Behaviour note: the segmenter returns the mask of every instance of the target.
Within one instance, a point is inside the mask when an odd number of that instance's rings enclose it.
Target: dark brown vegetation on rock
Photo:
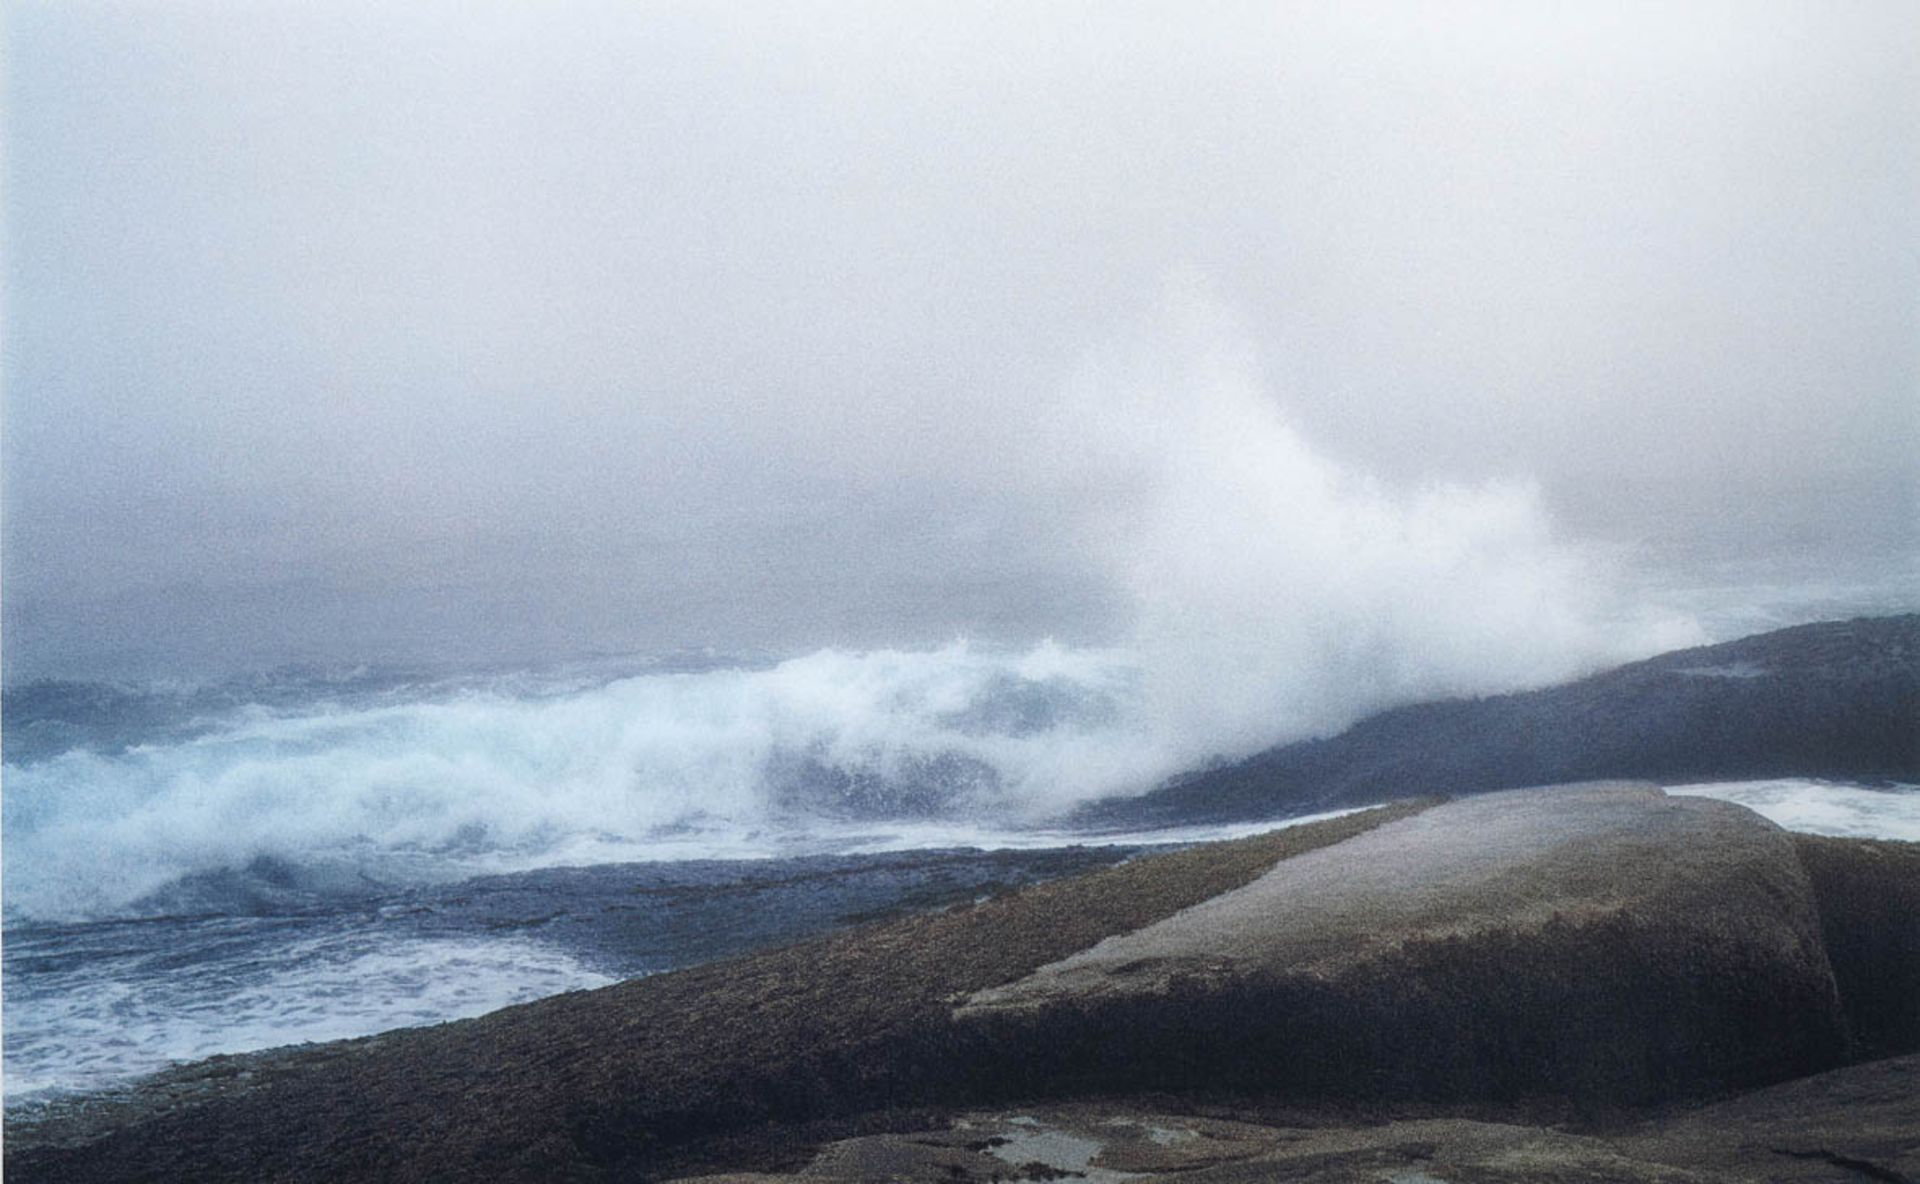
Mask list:
[[[1147,1089],[1184,1093],[1262,1092],[1355,1103],[1402,1101],[1506,1103],[1562,1095],[1590,1114],[1781,1080],[1841,1064],[1845,1040],[1830,995],[1815,977],[1788,975],[1749,948],[1702,948],[1688,934],[1625,912],[1582,921],[1556,920],[1538,929],[1419,940],[1367,967],[1332,980],[1293,976],[1064,1008],[1035,1022],[982,1021],[1003,1047],[1023,1050],[1009,1072],[1007,1098],[1122,1093]]]
[[[1860,1058],[1867,1058],[1920,1049],[1920,844],[1796,835],[1796,845],[1815,892],[1823,938]]]

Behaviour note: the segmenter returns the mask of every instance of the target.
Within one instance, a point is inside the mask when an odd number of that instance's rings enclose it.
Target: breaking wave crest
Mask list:
[[[826,649],[775,664],[651,671],[551,687],[510,680],[441,685],[419,693],[344,699],[325,686],[107,744],[78,741],[6,767],[6,908],[13,919],[103,916],[166,910],[218,883],[245,896],[348,890],[355,881],[443,877],[567,862],[784,853],[794,838],[881,820],[954,821],[956,833],[1034,825],[1099,796],[1142,792],[1184,768],[1339,729],[1374,711],[1418,699],[1532,687],[1701,638],[1692,625],[1632,611],[1598,558],[1555,537],[1535,491],[1523,483],[1393,489],[1314,451],[1204,304],[1173,309],[1170,340],[1090,367],[1050,431],[1037,434],[1044,470],[1108,512],[1086,525],[1080,559],[1103,574],[1130,612],[1109,648],[969,646],[860,652]]]
[[[1008,822],[1036,818],[1115,787],[1156,761],[1124,719],[1136,672],[1120,653],[1048,646],[1002,654],[959,643],[936,651],[855,653],[826,650],[768,667],[643,675],[551,695],[511,694],[482,686],[412,701],[294,710],[244,710],[189,738],[133,745],[115,754],[78,749],[6,770],[7,908],[18,917],[70,917],[121,913],[186,878],[249,870],[259,890],[348,887],[356,876],[415,877],[573,862],[707,853],[689,834],[743,839],[862,819],[997,816]]]

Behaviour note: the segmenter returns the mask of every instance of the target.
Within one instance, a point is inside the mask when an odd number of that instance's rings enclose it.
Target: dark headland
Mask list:
[[[1645,779],[1668,783],[1800,776],[1920,782],[1920,613],[1798,626],[1716,645],[1676,651],[1549,689],[1419,704],[1381,713],[1332,738],[1282,745],[1239,762],[1185,774],[1146,796],[1096,804],[1081,815],[1088,824],[1130,827],[1285,817],[1404,798],[1411,792],[1457,794],[1608,778]]]
[[[640,1180],[723,1174],[732,1179],[1516,1181],[1920,1180],[1920,844],[1792,836],[1741,807],[1616,780],[1450,798],[1424,796],[1318,823],[1156,856],[957,907],[421,1030],[202,1062],[7,1131],[6,1172],[12,1180]],[[1916,625],[1913,617],[1795,630],[1629,668],[1574,687],[1643,685],[1702,727],[1779,672],[1903,715],[1866,726],[1860,760],[1893,777],[1913,754]],[[1565,744],[1588,753],[1625,729],[1621,694],[1555,701]],[[1778,753],[1838,740],[1837,709],[1810,691],[1803,728],[1738,772],[1835,774],[1833,767],[1777,767]],[[1467,788],[1408,776],[1402,794]],[[1569,703],[1613,704],[1588,719]]]

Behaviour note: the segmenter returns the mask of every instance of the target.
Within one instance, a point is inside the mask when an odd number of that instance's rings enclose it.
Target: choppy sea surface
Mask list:
[[[1146,788],[1184,755],[1139,725],[1138,664],[1125,652],[1048,645],[1004,651],[959,644],[927,651],[822,652],[783,661],[706,654],[452,676],[376,670],[294,671],[202,684],[37,683],[7,690],[5,720],[5,1094],[8,1107],[114,1086],[178,1061],[472,1016],[501,1006],[694,963],[908,908],[940,907],[1127,858],[1151,846],[1253,833],[1278,823],[1096,836],[1063,830],[1057,820],[1079,801]],[[1739,802],[1795,830],[1920,840],[1920,791],[1796,780],[1678,787]]]
[[[1667,793],[1717,798],[1745,806],[1788,830],[1821,835],[1920,842],[1920,786],[1900,784],[1874,786],[1804,779],[1771,779],[1740,782],[1703,783],[1667,786]]]
[[[1133,725],[1135,669],[1125,653],[1051,646],[1001,651],[958,643],[932,651],[817,652],[787,661],[702,654],[448,675],[391,670],[295,670],[203,683],[37,682],[7,689],[5,705],[5,1091],[8,1105],[112,1086],[177,1061],[470,1016],[517,1002],[680,966],[907,908],[936,907],[1125,858],[1146,846],[1247,833],[1248,826],[1092,837],[1061,830],[1053,820],[1075,803],[1151,774],[1170,757]]]

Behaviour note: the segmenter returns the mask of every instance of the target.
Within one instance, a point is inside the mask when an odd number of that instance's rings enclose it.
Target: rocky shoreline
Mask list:
[[[1235,1102],[1194,1103],[1177,1099],[1106,1099],[958,1114],[923,1129],[845,1138],[824,1143],[796,1171],[732,1172],[680,1178],[690,1184],[814,1184],[882,1180],[934,1184],[1020,1180],[1081,1180],[1091,1184],[1174,1181],[1184,1184],[1262,1184],[1279,1181],[1487,1184],[1726,1184],[1762,1180],[1784,1184],[1911,1180],[1920,1056],[1870,1062],[1699,1106],[1608,1124],[1553,1122],[1516,1111],[1371,1113]]]
[[[1793,836],[1737,807],[1616,782],[1403,804],[1246,839],[1160,855],[983,901],[432,1028],[185,1066],[122,1094],[8,1125],[5,1170],[17,1180],[651,1179],[746,1171],[832,1179],[1625,1179],[1914,1179],[1920,1167],[1920,998],[1920,845]],[[1773,1149],[1730,1144],[1735,1129],[1786,1129],[1764,1115],[1778,1092],[1801,1134]],[[1059,1134],[1029,1160],[988,1153],[1020,1144],[1021,1119]],[[1086,1150],[1087,1124],[1136,1133]]]

